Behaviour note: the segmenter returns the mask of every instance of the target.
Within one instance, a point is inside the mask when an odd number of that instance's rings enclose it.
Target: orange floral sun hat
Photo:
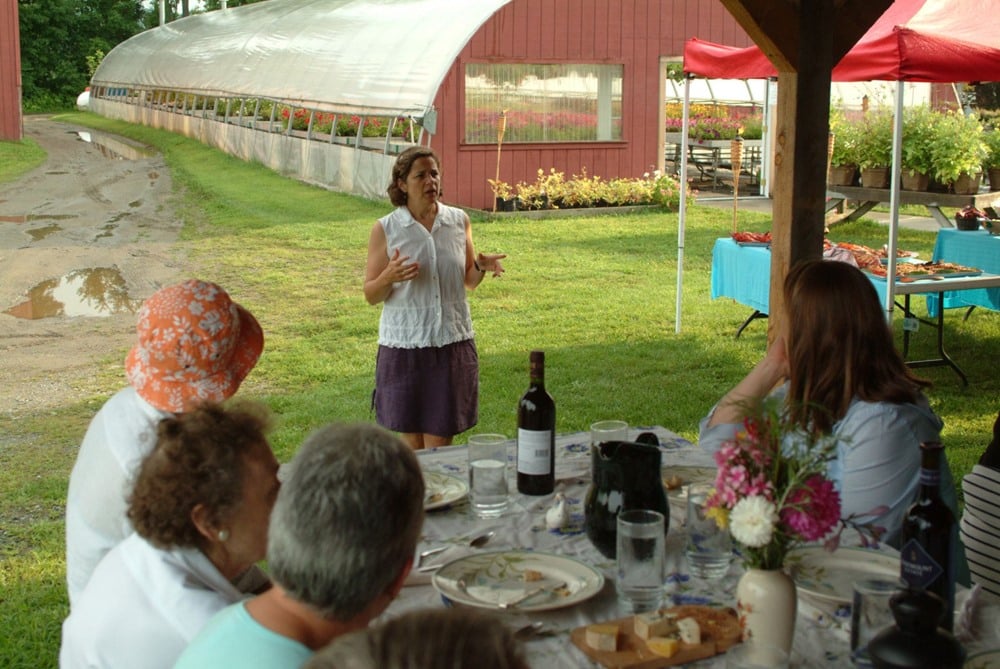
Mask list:
[[[139,395],[157,409],[177,413],[185,411],[204,401],[221,401],[233,395],[260,357],[263,347],[263,335],[258,322],[249,312],[233,301],[224,289],[214,283],[192,279],[179,284],[160,289],[145,301],[139,311],[137,329],[138,340],[125,359],[126,376]]]

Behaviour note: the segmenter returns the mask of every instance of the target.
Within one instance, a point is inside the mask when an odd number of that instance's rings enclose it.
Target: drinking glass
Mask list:
[[[728,530],[719,527],[714,518],[706,516],[706,504],[714,485],[707,483],[693,483],[688,486],[686,522],[687,539],[685,550],[690,572],[693,576],[706,579],[718,579],[724,577],[728,571],[733,558],[731,537]]]
[[[617,517],[617,585],[620,598],[636,613],[654,610],[660,607],[664,590],[665,548],[664,515],[658,511],[639,509],[622,510]]]
[[[870,668],[874,666],[868,654],[868,643],[883,629],[894,624],[894,619],[889,604],[890,597],[901,587],[897,580],[874,578],[856,581],[853,585],[853,599],[851,613],[851,657],[856,667]]]
[[[502,515],[508,507],[507,456],[508,443],[504,434],[478,434],[468,437],[469,484],[471,508],[474,514],[481,518],[494,518]]]
[[[591,446],[597,446],[604,442],[615,441],[627,441],[628,431],[628,423],[620,420],[604,420],[595,422],[591,426]]]

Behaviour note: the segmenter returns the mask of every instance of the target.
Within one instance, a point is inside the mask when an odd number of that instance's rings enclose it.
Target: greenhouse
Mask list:
[[[698,0],[677,3],[637,0],[625,6],[594,0],[270,0],[260,3],[194,15],[139,34],[110,51],[91,80],[89,108],[101,115],[174,131],[307,182],[368,197],[382,197],[395,155],[413,143],[433,146],[447,173],[446,200],[464,206],[489,209],[493,201],[489,180],[533,181],[539,169],[614,178],[639,178],[663,166],[663,106],[666,95],[666,63],[679,57],[684,38],[698,28],[709,38],[733,34],[738,27],[723,7],[701,12]]]

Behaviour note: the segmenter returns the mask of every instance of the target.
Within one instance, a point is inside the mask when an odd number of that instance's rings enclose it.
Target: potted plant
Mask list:
[[[988,153],[983,165],[989,177],[990,191],[1000,191],[1000,130],[995,127],[984,133],[983,137]]]
[[[508,183],[501,180],[487,179],[495,198],[495,206],[494,211],[512,211],[516,210],[516,199],[512,197],[513,193],[513,187]]]
[[[933,175],[940,183],[948,184],[955,193],[972,194],[977,193],[981,176],[982,165],[988,154],[982,125],[975,115],[966,116],[960,110],[939,115],[933,148]]]
[[[858,126],[847,119],[843,111],[838,108],[831,108],[830,121],[831,144],[830,159],[830,172],[828,176],[828,185],[833,186],[853,186],[858,164],[857,146],[858,142]]]
[[[904,111],[902,133],[901,161],[902,175],[902,189],[924,191],[928,189],[930,177],[934,167],[934,146],[940,114],[935,113],[927,106],[910,107]]]
[[[892,116],[886,108],[877,108],[868,112],[858,126],[858,138],[856,146],[858,166],[861,171],[862,186],[868,188],[888,188],[892,149]]]

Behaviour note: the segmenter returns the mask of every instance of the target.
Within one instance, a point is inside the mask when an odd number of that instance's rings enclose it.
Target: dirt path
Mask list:
[[[25,134],[49,153],[46,163],[15,182],[0,185],[0,415],[12,416],[28,409],[35,411],[88,396],[94,391],[95,370],[103,362],[121,367],[116,358],[132,343],[137,305],[159,287],[186,277],[185,259],[175,246],[181,223],[172,206],[171,179],[161,156],[128,140],[37,117],[25,117]]]

